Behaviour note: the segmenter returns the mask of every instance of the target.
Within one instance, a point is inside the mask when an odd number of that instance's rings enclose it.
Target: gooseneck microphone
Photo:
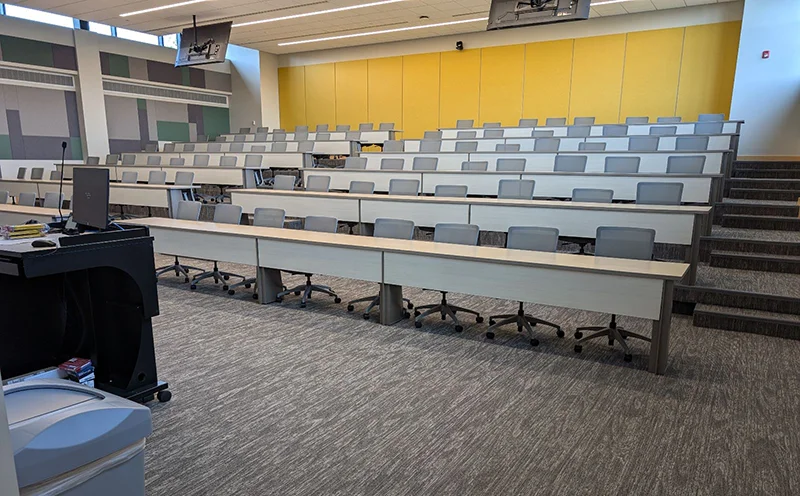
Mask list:
[[[60,223],[64,221],[61,209],[62,209],[63,198],[62,194],[63,188],[64,175],[65,161],[65,155],[67,147],[67,142],[63,140],[61,147],[62,147],[61,168],[60,180],[59,191],[59,200],[58,207]]]

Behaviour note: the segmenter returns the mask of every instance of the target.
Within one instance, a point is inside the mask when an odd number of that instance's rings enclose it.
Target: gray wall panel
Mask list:
[[[67,120],[69,135],[71,137],[81,137],[78,105],[76,92],[66,91],[64,92],[65,106],[67,114]]]
[[[67,113],[63,91],[26,87],[18,87],[17,92],[19,100],[19,106],[23,136],[51,136],[63,138],[69,136],[69,130]]]
[[[230,92],[232,84],[230,74],[219,73],[210,71],[205,71],[205,78],[206,88],[209,89]]]
[[[6,112],[6,116],[8,125],[8,133],[10,138],[11,150],[11,155],[13,159],[25,159],[25,147],[23,139],[20,111],[8,109]]]
[[[138,143],[140,139],[140,134],[138,120],[137,100],[132,98],[128,98],[112,96],[106,96],[105,98],[107,121],[109,136],[110,140],[134,140]]]
[[[129,57],[129,69],[131,78],[136,79],[147,81],[148,79],[148,68],[146,60],[133,57]]]

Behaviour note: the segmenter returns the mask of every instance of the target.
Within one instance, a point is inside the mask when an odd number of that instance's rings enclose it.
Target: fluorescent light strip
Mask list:
[[[122,14],[121,13],[120,17],[127,17],[147,13],[163,10],[170,9],[193,4],[209,1],[207,0],[189,0],[182,2],[178,3],[164,6],[151,8]]]
[[[602,0],[604,1],[596,2],[592,2],[590,5],[591,7],[603,5],[621,3],[630,1],[632,0]]]
[[[274,18],[260,20],[235,24],[231,27],[240,27],[272,22],[299,18],[352,10],[388,4],[397,3],[406,0],[385,0],[381,1],[338,8],[311,12]]]
[[[461,24],[474,22],[487,21],[489,17],[484,17],[482,18],[456,21],[408,27],[369,32],[337,36],[298,41],[279,43],[278,46],[286,46],[334,40],[353,38],[376,35],[407,31],[414,30],[437,27]]]

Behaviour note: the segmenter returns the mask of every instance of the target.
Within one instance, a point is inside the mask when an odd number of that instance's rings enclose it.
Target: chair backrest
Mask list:
[[[583,142],[578,144],[578,151],[605,151],[607,146],[606,142]]]
[[[404,195],[417,196],[419,193],[420,181],[415,179],[390,179],[389,184],[389,188],[388,195]]]
[[[17,204],[24,206],[34,206],[36,201],[37,194],[32,192],[20,192],[17,197]]]
[[[388,140],[383,143],[383,152],[404,152],[404,142],[397,140]]]
[[[309,140],[309,132],[307,131],[296,131],[294,135],[294,141],[298,141],[300,142]]]
[[[533,130],[531,135],[535,138],[546,138],[553,137],[554,135],[554,131],[552,130]]]
[[[594,125],[595,121],[595,117],[575,117],[574,120],[574,125],[581,126],[589,126]]]
[[[244,149],[245,143],[232,143],[229,148],[229,152],[236,153],[240,153],[244,152]]]
[[[503,129],[486,129],[484,132],[484,138],[488,138],[493,139],[503,138],[505,130]]]
[[[282,228],[284,227],[285,217],[285,212],[283,209],[273,208],[266,208],[263,207],[259,208],[255,208],[253,218],[253,225],[259,227]]]
[[[239,134],[249,134],[250,132],[250,128],[248,127],[244,127],[239,129]]]
[[[526,162],[526,158],[501,158],[497,159],[496,166],[496,171],[501,172],[521,172],[525,170]]]
[[[677,126],[651,126],[649,130],[649,135],[654,136],[675,135],[677,132]]]
[[[585,172],[588,157],[584,155],[559,155],[555,157],[554,172]]]
[[[590,136],[591,126],[578,125],[574,125],[567,128],[567,137],[586,137]]]
[[[721,113],[717,114],[699,114],[698,118],[698,122],[710,122],[725,121],[725,115]]]
[[[266,145],[252,145],[250,149],[251,154],[252,153],[265,153],[267,148]]]
[[[256,129],[256,133],[265,133],[265,134],[269,132],[269,127],[265,126],[261,126],[263,127],[257,127]]]
[[[525,199],[529,200],[533,199],[535,184],[535,180],[515,180],[503,179],[499,181],[498,188],[498,193],[497,197],[500,199]]]
[[[613,190],[606,189],[584,188],[574,188],[572,192],[572,201],[577,202],[602,203],[612,203],[614,192]]]
[[[158,171],[154,170],[149,172],[148,179],[148,184],[162,185],[166,184],[166,178],[167,174],[166,171]]]
[[[367,165],[367,157],[354,157],[350,156],[346,157],[344,167],[346,169],[358,170],[362,170],[366,169]]]
[[[185,164],[185,159],[180,157],[172,157],[171,159],[170,157],[169,165],[172,166],[184,166]]]
[[[441,197],[459,197],[466,198],[468,191],[468,185],[437,185],[435,188],[434,196]]]
[[[195,173],[190,171],[177,171],[175,177],[174,184],[178,186],[192,186],[193,184]]]
[[[238,134],[234,136],[234,140],[232,140],[236,143],[242,143],[246,141],[246,135],[242,134]]]
[[[317,124],[315,128],[315,132],[327,132],[329,129],[329,125],[327,124]]]
[[[285,153],[287,150],[288,143],[284,141],[282,142],[274,142],[271,146],[271,152],[280,153]]]
[[[165,152],[174,152],[175,150],[175,143],[165,143],[163,150]]]
[[[296,177],[284,174],[276,174],[273,179],[273,190],[284,190],[289,191],[294,190],[296,182]]]
[[[86,164],[89,165],[99,165],[100,163],[100,157],[92,156],[88,156],[86,160]],[[174,149],[174,144],[173,147]]]
[[[31,169],[31,179],[34,180],[39,180],[43,179],[44,173],[44,168],[42,167],[35,167]]]
[[[238,157],[234,156],[224,156],[220,158],[220,166],[223,167],[234,167],[237,165]]]
[[[214,141],[220,143],[224,143],[228,141],[226,136],[222,135],[217,135]]]
[[[414,157],[412,165],[412,170],[419,171],[433,171],[437,170],[438,164],[438,157]]]
[[[637,184],[636,203],[648,205],[680,205],[682,202],[684,184],[680,182],[673,182],[669,183],[661,182],[641,182]]]
[[[694,133],[697,135],[715,135],[723,133],[724,122],[699,122],[694,125]]]
[[[374,127],[373,123],[361,123],[360,122],[358,131],[371,131],[375,128]]]
[[[345,133],[345,140],[350,141],[360,141],[361,139],[361,131],[349,131]]]
[[[488,161],[463,161],[461,169],[463,171],[488,171]]]
[[[327,132],[316,133],[316,141],[330,141],[331,137],[331,133]]]
[[[394,130],[395,126],[395,123],[380,123],[379,126],[379,130]]]
[[[264,142],[268,141],[268,137],[269,137],[268,133],[257,133],[254,138],[254,142]]]
[[[465,141],[461,142],[456,142],[455,147],[455,152],[462,152],[466,153],[473,152],[477,152],[478,145],[478,141]]]
[[[627,136],[628,130],[628,126],[623,124],[615,124],[611,125],[604,125],[602,129],[602,136],[614,136],[618,137],[623,136]]]
[[[508,230],[506,248],[511,249],[535,251],[548,252],[555,252],[558,246],[559,230],[555,228],[528,226],[511,226]]]
[[[184,144],[183,145],[183,152],[193,152],[197,149],[194,143],[186,143]],[[207,145],[211,147],[211,144]]]
[[[9,192],[4,190],[0,190],[0,204],[7,204],[9,196]]]
[[[338,230],[338,219],[333,217],[317,216],[306,216],[304,224],[304,230],[318,232],[336,233]]]
[[[562,126],[566,125],[567,121],[567,118],[563,117],[558,117],[554,118],[547,118],[546,121],[545,125],[548,126]]]
[[[146,162],[148,166],[157,166],[161,165],[161,161],[162,157],[159,155],[153,156],[155,155],[152,155],[147,157],[147,162]]]
[[[351,181],[349,187],[349,193],[360,194],[373,194],[375,189],[375,183],[368,181]]]
[[[208,166],[210,161],[210,156],[206,154],[198,154],[193,156],[193,166],[200,167]]]
[[[474,120],[469,119],[471,120],[457,120],[456,126],[458,129],[462,129],[473,128],[474,126]]]
[[[280,132],[276,131],[271,135],[272,137],[272,141],[274,141],[281,142],[286,141],[287,135],[285,132]],[[317,134],[317,139],[319,139],[319,134],[322,134],[320,133]]]
[[[27,168],[25,167],[18,167],[17,174],[17,179],[25,179],[27,172]]]
[[[560,138],[539,138],[534,141],[534,151],[541,152],[558,152],[560,145]]]
[[[210,153],[218,153],[222,151],[222,144],[220,143],[210,143],[207,147],[207,151]]]
[[[383,170],[404,170],[405,159],[401,158],[381,158],[380,169]]]
[[[241,223],[242,211],[242,206],[224,203],[219,203],[215,205],[213,220],[214,223],[232,224],[237,225]]]
[[[350,130],[350,125],[345,124],[343,125],[336,125],[335,130],[337,132],[346,132]]]
[[[54,171],[50,171],[49,178],[49,180],[54,181],[60,180],[61,178],[61,171],[57,170],[52,170]]]
[[[649,117],[643,116],[641,117],[626,117],[625,124],[631,125],[634,124],[648,124],[649,122]]]
[[[606,173],[629,174],[635,174],[639,172],[641,157],[637,156],[611,156],[605,158],[604,171]]]
[[[473,139],[477,138],[477,131],[457,131],[457,134],[456,139]]]
[[[158,151],[158,147],[156,143],[146,143],[145,146],[144,151],[152,153],[152,152],[156,152]]]
[[[314,142],[310,141],[302,141],[298,143],[298,149],[297,147],[298,152],[305,153],[313,153],[314,149]]]
[[[709,140],[709,136],[681,136],[676,138],[675,149],[685,151],[704,151],[708,149]]]
[[[175,216],[176,219],[198,221],[200,216],[202,204],[197,201],[184,201],[178,201],[178,207]]]
[[[425,131],[424,134],[423,139],[428,140],[441,140],[443,135],[442,131]]]
[[[495,151],[500,152],[519,152],[522,145],[518,144],[497,144],[495,147]]]
[[[119,154],[109,154],[107,155],[106,156],[105,165],[115,165],[119,163],[120,158]]]
[[[420,141],[420,145],[419,150],[422,153],[437,153],[441,151],[442,140],[433,140],[425,139]]]
[[[53,191],[51,192],[46,192],[42,206],[45,208],[59,208],[63,202],[64,197],[63,193],[59,194],[58,192]]]
[[[643,260],[652,260],[656,230],[644,228],[601,226],[596,230],[595,256]]]
[[[680,117],[658,117],[657,119],[657,123],[680,123],[682,122],[682,118]]]
[[[499,128],[503,125],[502,124],[501,122],[484,122],[483,127],[484,129],[493,128]]]
[[[534,118],[528,118],[530,119],[523,118],[519,120],[519,127],[536,127],[538,124],[538,119]]]
[[[261,167],[263,160],[263,155],[258,155],[249,154],[245,156],[244,167]]]
[[[311,175],[306,177],[305,182],[305,191],[324,192],[328,192],[330,187],[331,177],[329,176],[325,176]]]
[[[122,157],[122,165],[135,165],[136,160],[136,156],[132,154],[123,154]]]
[[[124,171],[122,174],[121,181],[122,183],[129,184],[138,183],[138,171]]]
[[[306,125],[298,125],[296,126],[295,127],[295,133],[301,133],[303,132],[308,133],[309,129],[310,128]]]
[[[654,152],[658,150],[660,137],[656,136],[631,136],[628,140],[628,151],[645,152]]]
[[[203,134],[198,134],[197,137],[196,141],[201,143],[208,142],[208,136]]]
[[[698,156],[672,156],[668,157],[666,173],[669,174],[702,174],[706,160],[705,156],[702,155]]]
[[[435,225],[433,242],[466,245],[477,246],[479,237],[479,226],[468,224],[446,223],[439,223]]]
[[[413,239],[415,225],[413,221],[396,219],[382,218],[375,219],[373,233],[373,237],[410,240]]]

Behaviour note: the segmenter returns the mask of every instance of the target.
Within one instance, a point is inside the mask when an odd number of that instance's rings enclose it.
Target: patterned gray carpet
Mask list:
[[[645,373],[647,346],[635,342],[633,363],[624,363],[620,352],[601,341],[586,345],[581,356],[572,352],[574,326],[606,323],[607,316],[547,307],[529,307],[529,312],[564,325],[568,337],[562,340],[546,329],[539,330],[540,347],[534,349],[513,327],[487,342],[483,336],[487,325],[468,322],[462,335],[434,317],[419,331],[408,321],[389,328],[367,320],[320,295],[301,310],[295,297],[280,305],[259,306],[246,291],[231,297],[207,283],[194,292],[169,275],[159,284],[161,315],[153,320],[160,377],[169,381],[175,398],[168,404],[152,404],[155,430],[148,443],[146,471],[148,495],[581,495],[719,495],[800,495],[800,370],[797,366],[800,342],[692,327],[689,317],[674,316],[670,366],[665,377]],[[489,314],[514,312],[515,303],[452,294],[452,302]],[[376,292],[373,284],[319,276],[315,281],[333,286],[345,301]],[[405,292],[418,304],[433,303],[439,294],[412,289]],[[648,322],[621,318],[621,325],[649,335]],[[302,282],[296,277],[283,279],[286,284]],[[224,266],[250,274],[249,268]]]

